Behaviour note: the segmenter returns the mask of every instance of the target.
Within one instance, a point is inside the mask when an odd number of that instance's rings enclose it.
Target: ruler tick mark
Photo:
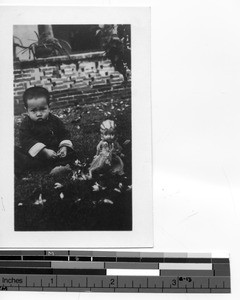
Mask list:
[[[1,255],[0,249],[0,257],[1,269],[7,270],[7,273],[2,275],[2,286],[0,286],[0,290],[4,290],[6,283],[10,290],[25,290],[35,287],[42,291],[53,290],[61,290],[67,291],[76,290],[80,287],[79,291],[93,291],[91,292],[102,291],[119,292],[125,289],[130,292],[141,292],[149,290],[150,293],[155,292],[171,292],[175,287],[175,292],[191,293],[195,288],[197,293],[201,293],[206,290],[209,293],[220,293],[218,292],[230,293],[230,275],[227,277],[216,276],[217,271],[213,268],[210,275],[206,272],[199,271],[199,274],[194,273],[193,277],[174,275],[174,271],[168,271],[157,270],[158,276],[154,277],[145,275],[143,276],[120,276],[120,283],[118,279],[119,276],[107,276],[106,261],[103,260],[103,266],[105,270],[103,276],[94,276],[85,274],[81,276],[73,273],[65,274],[70,276],[63,276],[58,284],[58,275],[66,273],[59,271],[52,275],[40,271],[46,269],[40,265],[45,266],[46,262],[39,262],[42,256],[32,254],[28,256],[20,255],[15,258],[13,254],[7,256],[8,254]],[[55,257],[56,251],[47,251],[47,260],[61,260],[61,257]],[[94,261],[95,257],[88,256],[89,263]],[[35,271],[31,274],[27,273],[28,267]],[[67,260],[72,260],[69,250]],[[5,268],[6,260],[10,261]],[[17,270],[16,274],[12,273],[14,269]],[[13,260],[16,260],[16,266],[14,266]],[[8,269],[15,268],[10,272],[6,269]],[[20,267],[25,266],[22,272]],[[30,265],[32,261],[35,266]],[[181,271],[185,273],[186,269]],[[25,285],[23,283],[25,277]],[[140,263],[142,261],[140,257]],[[38,262],[33,261],[38,260]],[[74,288],[73,286],[74,279]]]

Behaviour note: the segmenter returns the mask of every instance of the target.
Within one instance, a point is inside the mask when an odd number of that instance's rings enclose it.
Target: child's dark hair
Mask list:
[[[49,105],[50,101],[50,95],[47,89],[44,88],[39,86],[36,86],[26,89],[23,95],[23,100],[25,108],[29,108],[28,107],[27,101],[34,98],[45,97],[48,105]]]

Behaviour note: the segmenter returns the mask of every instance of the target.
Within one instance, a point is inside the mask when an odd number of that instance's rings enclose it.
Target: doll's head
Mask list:
[[[113,120],[105,120],[107,121],[102,122],[100,127],[101,137],[102,140],[108,142],[113,142],[115,139],[115,134],[116,126]]]

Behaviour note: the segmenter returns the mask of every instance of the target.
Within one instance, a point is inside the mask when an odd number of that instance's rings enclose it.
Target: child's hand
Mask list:
[[[56,152],[50,149],[44,148],[42,151],[48,160],[49,159],[55,159],[57,156]]]
[[[62,147],[61,147],[57,153],[58,156],[62,158],[66,157],[67,153],[67,148],[68,147],[64,146]]]

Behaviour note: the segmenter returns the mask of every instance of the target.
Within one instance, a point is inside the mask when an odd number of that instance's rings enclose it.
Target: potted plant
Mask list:
[[[37,40],[32,43],[28,46],[23,46],[22,43],[16,43],[16,39],[14,42],[14,48],[19,47],[22,49],[19,53],[23,53],[27,51],[29,52],[29,58],[33,55],[33,59],[41,58],[45,58],[53,56],[67,55],[68,57],[71,52],[71,48],[70,44],[66,41],[61,39],[58,39],[45,33],[40,34],[40,35],[36,32],[34,31],[36,35],[37,39]]]

